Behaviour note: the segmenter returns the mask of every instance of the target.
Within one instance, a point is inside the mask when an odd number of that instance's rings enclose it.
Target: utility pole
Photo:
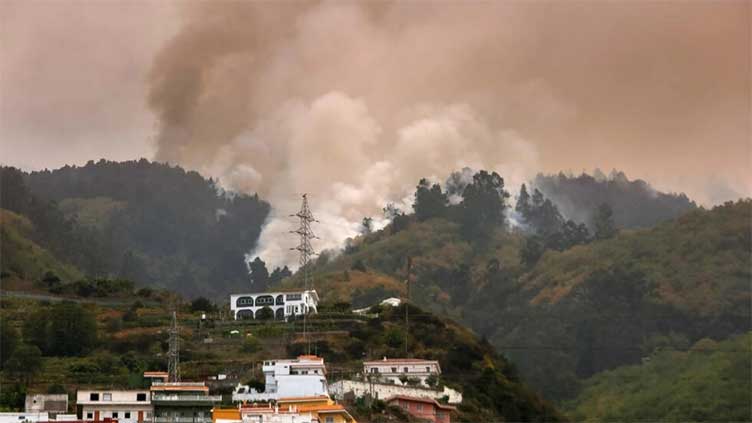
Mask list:
[[[315,253],[311,244],[311,239],[318,239],[311,229],[311,223],[318,222],[313,216],[308,205],[307,193],[302,195],[302,204],[299,212],[290,216],[299,218],[299,226],[297,230],[290,232],[298,235],[300,240],[299,245],[291,250],[297,250],[300,254],[299,264],[300,268],[303,272],[304,282],[304,291],[310,290],[309,279],[309,263],[311,258]],[[307,317],[308,311],[307,298],[304,293],[305,300],[303,307],[303,319],[304,329],[303,334],[306,344],[307,354],[310,354],[310,341],[307,336]]]
[[[407,258],[406,277],[405,281],[406,287],[406,298],[404,303],[405,311],[405,338],[404,342],[405,350],[405,358],[409,358],[408,338],[409,332],[409,311],[410,289],[410,281],[411,271],[412,259],[409,255]]]
[[[180,382],[179,359],[179,334],[177,322],[176,311],[173,311],[172,318],[172,323],[169,334],[168,369],[168,382]]]

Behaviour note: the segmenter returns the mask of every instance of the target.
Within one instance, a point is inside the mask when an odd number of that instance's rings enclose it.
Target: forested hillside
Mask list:
[[[746,334],[721,342],[705,339],[699,341],[686,351],[658,351],[641,365],[629,366],[602,373],[587,381],[581,394],[569,404],[571,415],[577,421],[601,422],[606,421],[652,421],[675,422],[690,421],[737,422],[748,421],[752,418],[751,379],[752,334]]]
[[[121,277],[141,284],[173,289],[185,295],[209,295],[218,297],[248,285],[248,272],[243,256],[255,246],[262,225],[269,211],[269,205],[255,196],[222,192],[211,179],[206,179],[195,172],[187,172],[180,168],[143,160],[118,163],[101,160],[81,167],[69,166],[53,171],[24,173],[12,168],[2,168],[2,207],[29,219],[32,229],[28,234],[32,240],[48,250],[60,260],[71,264],[92,277]]]
[[[0,263],[2,274],[2,282],[4,287],[13,282],[9,279],[13,277],[22,280],[42,281],[48,273],[62,280],[77,280],[83,277],[80,271],[72,266],[59,261],[48,251],[31,240],[30,235],[34,231],[33,224],[25,217],[4,209],[0,209],[0,239],[2,243],[2,248],[0,252]]]
[[[236,383],[263,386],[264,376],[258,363],[271,358],[296,356],[305,353],[307,344],[302,336],[303,321],[236,321],[219,319],[215,305],[205,299],[188,303],[171,296],[159,296],[147,289],[132,290],[101,298],[112,302],[91,301],[81,297],[74,299],[83,303],[38,301],[3,296],[0,315],[0,409],[22,409],[24,392],[67,392],[94,387],[133,388],[147,386],[141,375],[146,370],[165,370],[170,309],[176,306],[180,323],[181,373],[184,380],[203,380],[221,373],[227,375],[227,380],[209,383],[213,392],[227,394]],[[526,385],[510,362],[498,354],[490,344],[455,322],[441,318],[411,305],[407,354],[412,357],[439,360],[443,373],[435,382],[437,386],[446,385],[463,392],[463,400],[457,416],[460,421],[562,421],[562,415]],[[321,313],[306,320],[312,350],[325,359],[331,380],[344,377],[356,377],[362,370],[362,360],[395,357],[405,355],[404,307],[374,307],[365,315],[352,314],[348,306],[321,304]],[[357,401],[346,406],[363,421],[396,421],[385,419],[385,406],[380,400],[371,405]],[[207,314],[209,318],[199,323],[201,314]]]
[[[455,316],[488,339],[520,368],[521,375],[550,399],[561,400],[576,397],[581,382],[602,371],[639,363],[658,349],[684,350],[702,338],[720,340],[750,331],[750,217],[752,213],[751,200],[742,200],[709,210],[697,209],[650,229],[619,229],[612,217],[619,213],[607,206],[596,209],[593,234],[580,223],[565,220],[555,205],[538,192],[514,206],[524,225],[511,228],[504,218],[492,219],[475,215],[472,208],[493,209],[493,202],[462,201],[455,205],[441,201],[442,189],[422,183],[417,187],[415,214],[395,213],[391,224],[381,231],[367,232],[352,241],[341,256],[319,258],[314,267],[314,284],[328,292],[332,287],[342,292],[356,273],[359,281],[370,273],[374,280],[388,278],[393,282],[350,290],[352,302],[365,293],[383,297],[398,294],[398,290],[389,287],[405,279],[407,257],[412,257],[411,296],[415,302],[444,315]],[[511,204],[504,204],[502,216],[511,210]],[[300,283],[295,276],[285,284]],[[507,196],[497,194],[503,205]],[[476,198],[477,188],[469,193]]]

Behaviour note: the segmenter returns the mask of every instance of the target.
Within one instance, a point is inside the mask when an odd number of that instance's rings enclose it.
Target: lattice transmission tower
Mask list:
[[[171,327],[169,333],[168,369],[168,382],[180,382],[179,357],[179,332],[177,322],[176,311],[173,311]]]
[[[303,273],[304,283],[304,290],[308,291],[311,287],[309,272],[309,265],[311,258],[316,254],[311,244],[311,240],[318,239],[313,232],[311,228],[312,223],[318,222],[313,216],[309,208],[307,194],[303,194],[301,208],[299,212],[290,216],[299,218],[299,226],[297,230],[290,232],[299,235],[299,243],[297,247],[291,248],[291,250],[297,250],[300,255],[299,261],[300,269]],[[308,306],[304,303],[303,318],[304,329],[303,334],[307,347],[307,354],[310,354],[310,342],[307,336],[307,322]]]

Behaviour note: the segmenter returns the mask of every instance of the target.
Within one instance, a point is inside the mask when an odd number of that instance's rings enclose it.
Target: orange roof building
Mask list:
[[[387,404],[400,407],[408,413],[418,418],[426,420],[435,423],[451,423],[451,413],[457,409],[451,406],[439,403],[434,399],[414,397],[401,395],[397,395],[386,400]]]

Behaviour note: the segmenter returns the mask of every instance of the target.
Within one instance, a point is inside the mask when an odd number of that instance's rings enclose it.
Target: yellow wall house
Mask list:
[[[224,409],[218,408],[214,408],[212,414],[212,419],[213,423],[235,423],[242,422],[241,413],[238,408],[228,408]]]

